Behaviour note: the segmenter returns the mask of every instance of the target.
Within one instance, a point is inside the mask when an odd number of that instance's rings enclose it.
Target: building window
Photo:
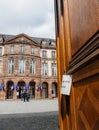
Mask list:
[[[35,74],[35,62],[36,61],[32,60],[30,62],[30,72],[31,74]]]
[[[11,45],[10,48],[10,53],[14,53],[14,45]]]
[[[43,50],[42,53],[42,57],[46,57],[47,55],[47,54],[46,50]]]
[[[52,54],[52,58],[55,58],[55,51],[52,51],[51,56]]]
[[[56,63],[52,63],[52,76],[56,76]]]
[[[2,54],[2,47],[0,47],[0,57]]]
[[[31,54],[34,54],[35,52],[35,50],[32,46],[31,50]]]
[[[46,40],[42,40],[42,45],[45,46],[47,42]]]
[[[14,71],[14,61],[11,57],[11,59],[9,59],[8,70],[9,74],[12,74]]]
[[[24,72],[25,74],[25,60],[22,58],[19,62],[19,73],[23,74]]]
[[[20,51],[22,54],[25,50],[25,48],[22,44],[20,47]]]
[[[45,76],[47,75],[48,69],[48,64],[44,62],[43,64],[42,62],[42,75]]]

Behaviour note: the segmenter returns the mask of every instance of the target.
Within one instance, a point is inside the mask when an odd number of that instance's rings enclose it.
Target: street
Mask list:
[[[30,102],[16,101],[0,101],[0,130],[59,130],[58,117],[58,103],[57,99],[53,99],[49,100],[50,99],[46,100],[30,100]]]
[[[0,114],[0,130],[59,130],[58,125],[58,113],[56,112],[47,112],[43,113],[39,113],[23,114],[15,114],[3,115],[1,116]]]

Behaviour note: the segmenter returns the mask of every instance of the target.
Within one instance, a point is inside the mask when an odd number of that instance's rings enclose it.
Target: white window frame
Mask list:
[[[48,74],[48,63],[44,62],[42,62],[42,74],[43,76],[47,76]]]
[[[10,45],[10,53],[14,53],[14,45]]]
[[[31,49],[31,54],[34,54],[35,52],[35,48],[33,46]]]
[[[14,59],[12,58],[9,59],[8,68],[8,72],[9,74],[13,74],[14,72]]]
[[[42,57],[47,57],[47,51],[46,50],[42,50]]]
[[[51,52],[51,57],[54,58],[56,57],[56,52],[54,51]]]
[[[23,53],[24,53],[25,49],[25,47],[26,46],[22,45],[20,47],[20,52]]]
[[[24,74],[25,72],[25,60],[23,58],[19,60],[19,72],[20,74]]]
[[[56,67],[56,63],[52,63],[52,76],[56,76],[57,74]]]
[[[36,67],[35,63],[36,65],[35,60],[32,59],[30,62],[30,72],[31,74],[35,74],[36,72],[36,68],[34,67]]]

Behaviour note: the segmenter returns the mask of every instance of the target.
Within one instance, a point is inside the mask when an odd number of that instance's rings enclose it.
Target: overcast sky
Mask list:
[[[55,30],[54,7],[54,0],[0,0],[0,34],[9,34],[14,35],[22,33],[24,33],[30,36],[36,37],[51,38],[55,38]]]

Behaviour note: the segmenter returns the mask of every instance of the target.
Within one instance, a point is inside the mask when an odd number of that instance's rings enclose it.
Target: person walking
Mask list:
[[[24,103],[27,97],[26,91],[24,91],[22,96],[24,100]]]
[[[30,97],[30,93],[28,92],[27,91],[27,95],[26,99],[27,97],[27,102],[29,102]]]

